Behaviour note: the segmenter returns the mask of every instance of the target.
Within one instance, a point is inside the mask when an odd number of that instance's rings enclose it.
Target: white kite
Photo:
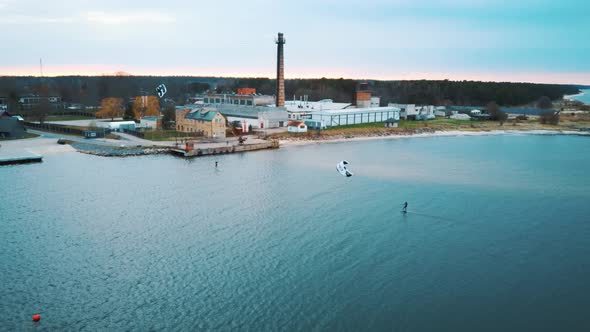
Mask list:
[[[160,84],[156,89],[156,92],[159,98],[161,98],[166,94],[167,90],[165,85],[164,84]]]
[[[349,164],[346,160],[342,160],[344,161],[339,162],[336,166],[337,171],[344,176],[349,177],[350,177],[354,174],[348,170],[347,165]]]

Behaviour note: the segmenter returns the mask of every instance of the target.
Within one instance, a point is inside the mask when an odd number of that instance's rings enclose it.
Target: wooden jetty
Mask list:
[[[185,149],[177,148],[170,148],[172,153],[186,157],[193,157],[214,155],[234,153],[270,149],[274,149],[279,148],[279,143],[276,139],[272,141],[268,141],[256,143],[248,144],[230,145],[226,146],[212,147],[203,147],[201,148],[197,146],[192,148],[188,142]]]

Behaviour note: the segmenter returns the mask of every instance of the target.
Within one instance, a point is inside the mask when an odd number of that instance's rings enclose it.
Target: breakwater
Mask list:
[[[232,153],[252,151],[270,149],[274,149],[279,148],[279,141],[273,140],[259,143],[239,145],[233,145],[217,147],[207,147],[203,148],[199,147],[195,147],[194,149],[186,150],[188,149],[171,148],[170,152],[176,155],[180,155],[186,157],[192,157]]]

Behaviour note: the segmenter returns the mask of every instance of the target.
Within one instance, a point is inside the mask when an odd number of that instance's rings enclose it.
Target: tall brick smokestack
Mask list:
[[[286,42],[283,36],[283,33],[278,33],[278,37],[276,41],[277,47],[277,70],[276,105],[278,107],[284,107],[285,101],[284,78],[284,63],[283,46]]]

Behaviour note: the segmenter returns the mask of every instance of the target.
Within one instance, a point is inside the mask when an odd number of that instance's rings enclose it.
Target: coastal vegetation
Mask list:
[[[337,102],[353,102],[355,92],[360,82],[366,82],[373,95],[381,97],[381,104],[396,103],[404,103],[446,105],[484,105],[493,101],[501,106],[534,105],[544,96],[550,101],[559,99],[566,94],[577,94],[580,87],[572,85],[496,82],[436,80],[385,81],[371,80],[333,79],[321,78],[319,79],[286,79],[285,86],[287,98],[294,96],[298,98],[305,95],[311,100],[332,99]],[[237,88],[244,87],[256,88],[257,93],[275,95],[276,80],[267,78],[235,78],[172,76],[73,76],[47,77],[0,77],[0,97],[4,97],[9,109],[16,108],[19,96],[30,94],[58,96],[66,103],[77,103],[88,106],[97,106],[103,98],[122,98],[126,101],[144,95],[154,96],[156,86],[163,83],[167,86],[167,100],[176,104],[184,104],[188,97],[207,92],[235,92]]]

